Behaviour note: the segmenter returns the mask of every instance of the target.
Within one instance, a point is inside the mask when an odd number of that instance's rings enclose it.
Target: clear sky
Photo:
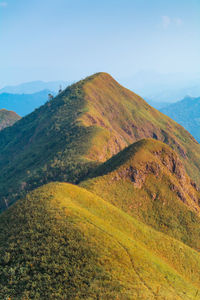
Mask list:
[[[174,73],[181,72],[193,74],[200,71],[200,0],[0,0],[0,87],[9,84],[13,84],[40,79],[45,81],[62,79],[68,81],[76,80],[99,71],[109,72],[118,79],[131,76],[137,72],[151,70],[162,73]]]

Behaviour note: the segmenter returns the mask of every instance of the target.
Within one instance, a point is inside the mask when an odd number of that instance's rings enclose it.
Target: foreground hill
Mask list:
[[[180,299],[197,299],[200,294],[200,257],[199,253],[185,245],[141,223],[107,202],[82,188],[70,184],[58,183],[52,183],[35,190],[24,199],[19,201],[0,216],[0,298],[5,299],[121,299],[165,299],[169,300]]]
[[[5,109],[0,109],[0,130],[1,130],[7,127],[11,126],[17,121],[21,118],[21,117],[14,112],[12,111],[8,111]]]
[[[200,250],[200,193],[185,171],[183,165],[177,155],[170,147],[163,143],[152,139],[146,139],[135,143],[116,155],[96,169],[91,176],[96,177],[81,183],[82,186],[103,198],[132,216],[162,232],[182,241],[195,249]]]
[[[200,142],[200,97],[196,98],[189,97],[185,97],[183,100],[178,102],[174,104],[169,105],[166,107],[161,109],[161,111],[183,126],[185,128],[195,137],[198,142]]]
[[[190,134],[182,127],[163,114],[148,105],[142,98],[118,84],[111,76],[105,73],[98,73],[69,87],[54,99],[32,113],[10,128],[6,129],[0,133],[0,192],[1,208],[5,207],[12,200],[17,198],[19,194],[51,181],[57,181],[79,182],[94,167],[110,158],[130,144],[143,138],[153,137],[170,145],[179,155],[189,175],[199,184],[200,158],[200,146]]]

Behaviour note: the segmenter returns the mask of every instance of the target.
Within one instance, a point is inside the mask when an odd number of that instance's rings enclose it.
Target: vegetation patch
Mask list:
[[[198,253],[185,245],[163,234],[158,232],[138,221],[109,203],[82,188],[70,184],[58,183],[52,183],[35,190],[24,199],[19,201],[0,216],[0,298],[23,299],[139,299],[194,299],[200,292],[199,281],[200,257]]]

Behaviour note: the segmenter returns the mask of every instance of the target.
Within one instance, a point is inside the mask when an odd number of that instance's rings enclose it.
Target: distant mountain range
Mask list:
[[[180,124],[185,128],[195,137],[198,142],[200,142],[200,97],[196,98],[189,97],[185,97],[183,100],[173,104],[167,106],[159,110]]]
[[[0,130],[1,130],[9,126],[11,126],[17,121],[21,118],[21,117],[14,112],[12,111],[8,111],[4,109],[0,109]]]
[[[30,113],[35,109],[39,107],[45,103],[48,99],[48,93],[53,93],[48,90],[44,90],[39,92],[31,94],[14,94],[4,93],[0,94],[0,108],[15,111],[18,115],[23,116],[24,116]]]
[[[169,102],[163,102],[153,101],[145,98],[146,102],[153,107],[159,110],[160,110],[172,104]]]
[[[31,94],[39,92],[43,90],[49,90],[53,92],[57,93],[61,85],[62,89],[65,89],[69,84],[70,83],[63,81],[56,81],[48,82],[38,81],[34,81],[32,82],[22,83],[22,84],[14,86],[7,86],[1,89],[0,90],[0,95],[1,93],[18,94]]]
[[[100,299],[104,300],[117,299],[164,299],[170,300],[181,299],[199,299],[200,291],[200,176],[200,145],[187,130],[170,118],[146,103],[141,97],[122,86],[107,73],[97,73],[70,86],[46,103],[11,126],[0,131],[0,216],[0,299]]]
[[[135,74],[134,76],[122,79],[122,82],[125,86],[142,96],[142,97],[148,101],[152,101],[154,103],[158,102],[159,103],[162,105],[163,102],[170,103],[176,102],[181,100],[187,95],[194,97],[198,97],[200,94],[200,74],[195,74],[191,75],[178,73],[166,74],[162,74],[152,71],[142,71]]]

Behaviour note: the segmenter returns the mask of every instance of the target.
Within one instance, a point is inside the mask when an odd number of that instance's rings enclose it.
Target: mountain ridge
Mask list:
[[[90,174],[88,179],[80,183],[80,185],[114,205],[134,217],[146,224],[179,240],[199,251],[200,247],[199,233],[200,227],[200,191],[186,173],[182,163],[175,152],[167,145],[161,142],[150,139],[143,139],[129,146],[98,167]]]
[[[199,185],[198,176],[200,168],[200,162],[199,145],[191,135],[182,127],[163,114],[152,108],[139,96],[121,86],[108,73],[97,73],[69,87],[52,100],[22,119],[12,127],[1,132],[0,137],[0,163],[1,171],[0,181],[1,185],[0,192],[1,203],[6,202],[8,197],[13,199],[22,193],[51,181],[68,181],[76,183],[86,176],[90,170],[111,157],[132,143],[143,138],[152,138],[163,141],[171,146],[179,155],[190,177]]]
[[[121,86],[107,73],[97,73],[69,87],[54,98],[10,127],[0,131],[0,207],[3,211],[0,215],[0,298],[23,299],[106,299],[141,299],[196,300],[200,292],[200,237],[200,191],[194,179],[198,177],[199,172],[200,146],[185,129],[161,113],[150,107],[142,98]]]

